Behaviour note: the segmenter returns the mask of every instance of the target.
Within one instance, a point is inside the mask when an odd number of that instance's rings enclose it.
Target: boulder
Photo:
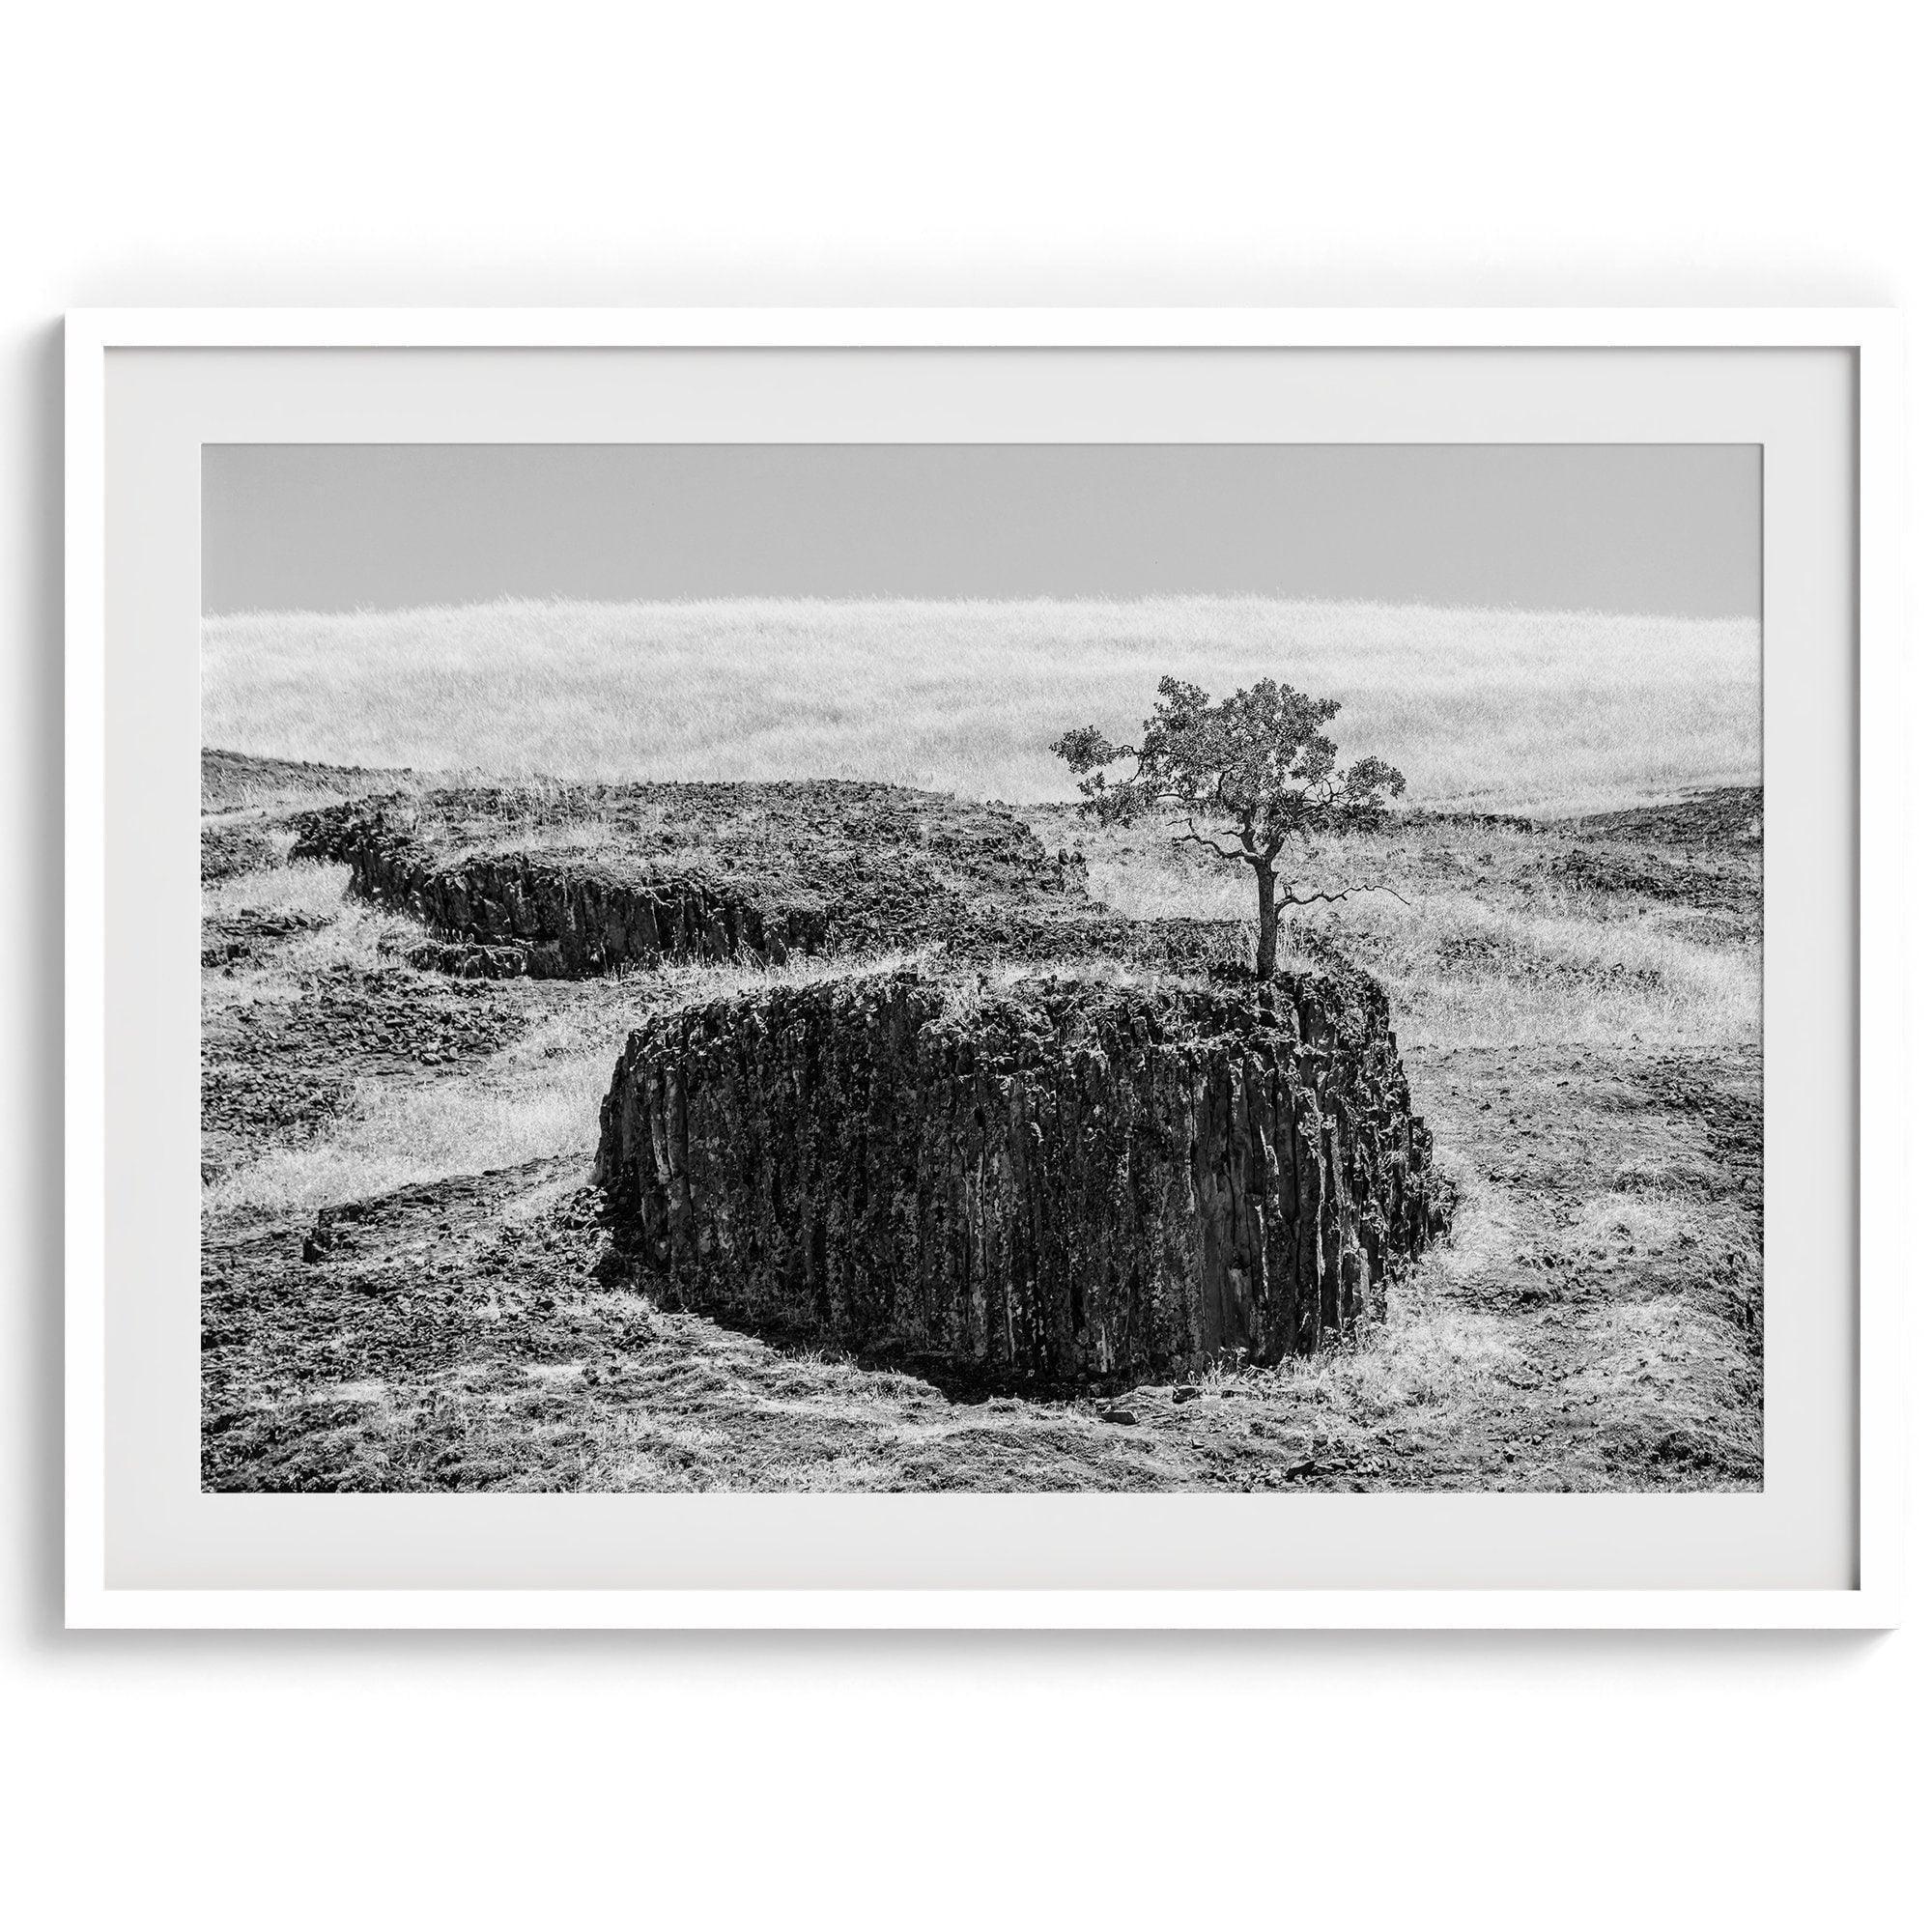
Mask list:
[[[770,1333],[808,1337],[1017,1388],[1120,1385],[1231,1361],[1270,1364],[1350,1335],[1379,1311],[1389,1272],[1418,1253],[1447,1212],[1427,1128],[1414,1113],[1379,987],[1358,972],[1281,977],[1270,986],[896,972],[787,984],[657,1014],[627,1041],[603,1107],[596,1173],[661,1294]]]

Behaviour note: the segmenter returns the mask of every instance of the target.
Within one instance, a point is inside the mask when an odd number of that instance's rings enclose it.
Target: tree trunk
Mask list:
[[[1272,980],[1275,975],[1280,913],[1275,896],[1276,875],[1272,866],[1258,865],[1256,868],[1258,891],[1258,935],[1255,972],[1257,979],[1264,982]]]

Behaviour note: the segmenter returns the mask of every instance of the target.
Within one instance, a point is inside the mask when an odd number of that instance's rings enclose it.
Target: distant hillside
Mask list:
[[[206,620],[203,652],[204,742],[264,755],[357,765],[601,779],[865,778],[1029,802],[1070,797],[1070,785],[1046,747],[1058,732],[1088,721],[1123,735],[1149,711],[1161,674],[1184,675],[1217,693],[1268,675],[1344,701],[1334,731],[1345,754],[1374,751],[1405,769],[1411,803],[1577,813],[1759,777],[1759,632],[1754,621],[1188,597],[1130,602],[737,602],[662,605],[506,602],[475,607],[347,614],[246,613]]]

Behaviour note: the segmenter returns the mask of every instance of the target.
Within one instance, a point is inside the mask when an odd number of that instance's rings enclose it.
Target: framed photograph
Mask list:
[[[1008,1627],[1881,1626],[1897,1618],[1902,1532],[1901,404],[1895,321],[1870,311],[84,311],[68,319],[68,1609],[73,1626]]]

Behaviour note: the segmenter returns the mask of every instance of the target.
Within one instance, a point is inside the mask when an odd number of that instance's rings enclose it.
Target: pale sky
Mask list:
[[[742,596],[1125,597],[1185,591],[1757,617],[1760,576],[1760,451],[1756,445],[1135,445],[256,444],[203,449],[203,610],[344,610],[482,602],[504,596],[673,600]]]

